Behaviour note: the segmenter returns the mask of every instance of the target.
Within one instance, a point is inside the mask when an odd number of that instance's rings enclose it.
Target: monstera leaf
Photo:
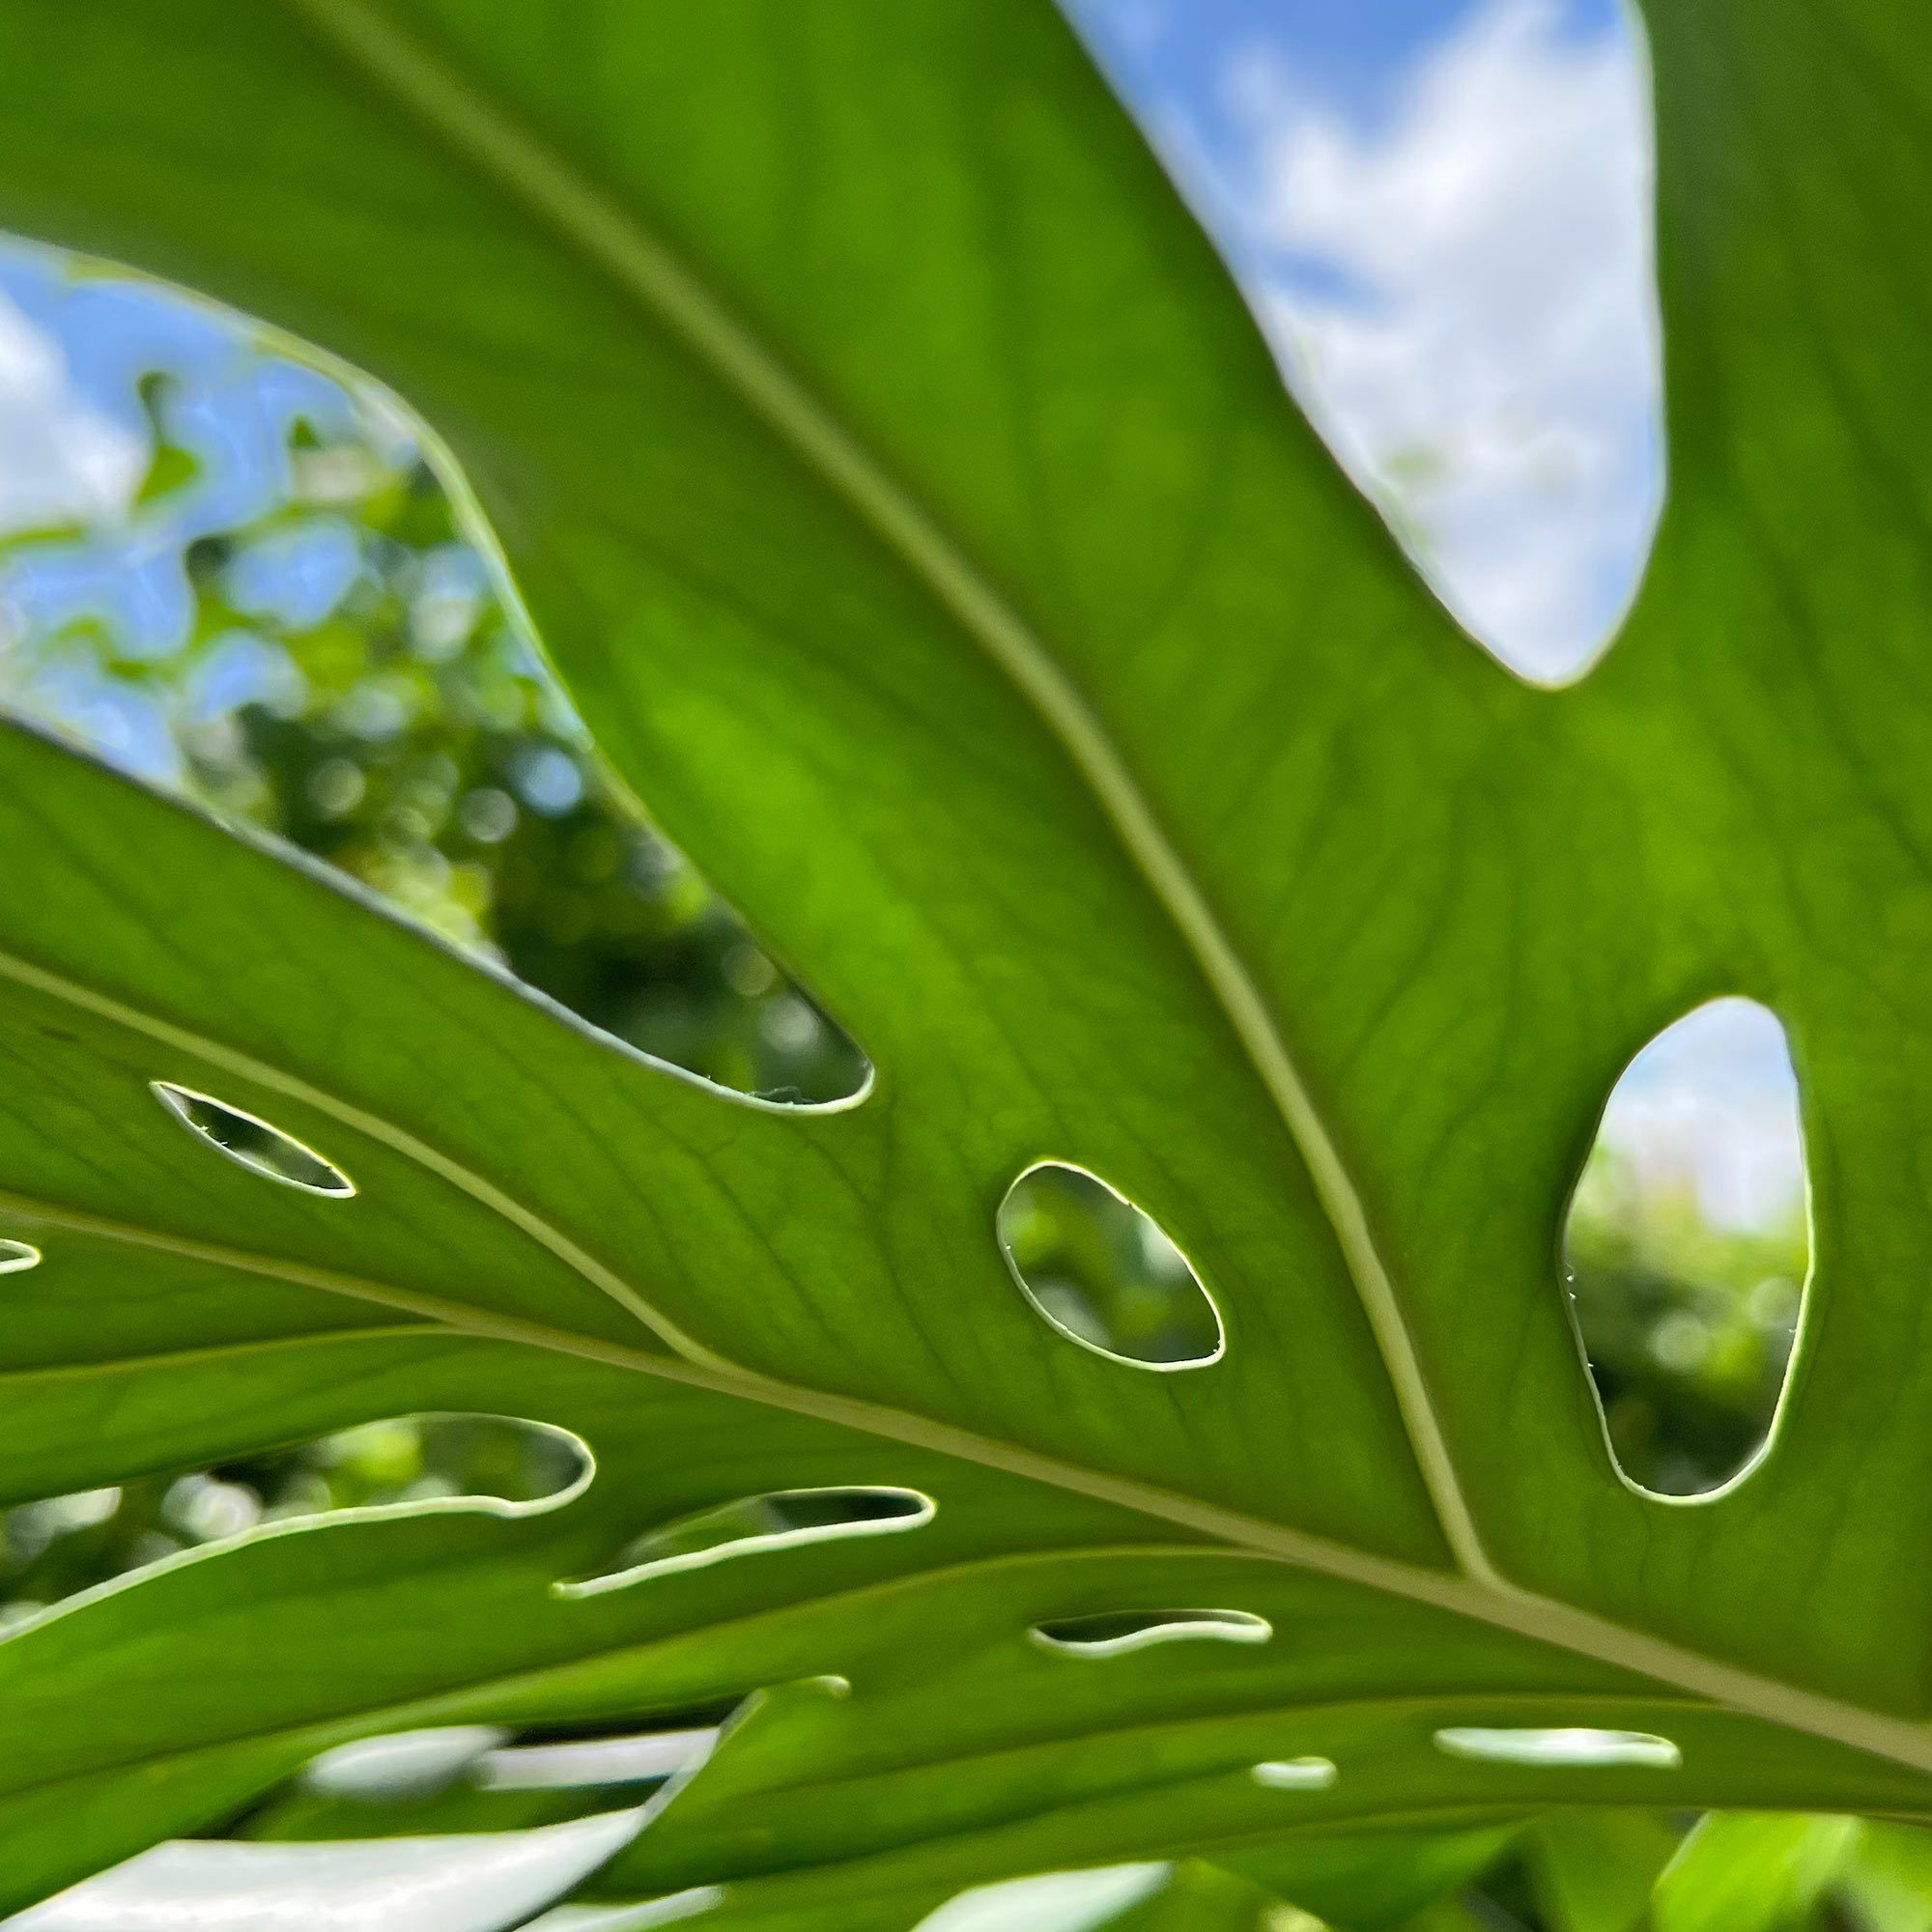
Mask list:
[[[1902,0],[1653,0],[1670,501],[1640,600],[1606,661],[1570,691],[1524,687],[1458,633],[1296,412],[1221,266],[1044,0],[536,1],[3,0],[0,222],[196,288],[381,378],[442,439],[604,753],[870,1056],[872,1086],[843,1107],[735,1097],[646,1062],[278,851],[256,846],[20,728],[0,737],[0,1217],[43,1261],[5,1276],[6,1500],[43,1497],[410,1411],[480,1410],[560,1426],[590,1445],[596,1477],[548,1509],[414,1508],[265,1533],[85,1598],[0,1641],[0,1889],[19,1906],[169,1837],[217,1837],[318,1753],[365,1737],[463,1725],[553,1736],[734,1719],[596,1883],[736,1925],[906,1926],[952,1895],[1058,1867],[1171,1866],[1170,1894],[1102,1904],[1203,1924],[1257,1886],[1317,1912],[1399,1917],[1404,1869],[1450,1884],[1527,1812],[1568,1804],[1932,1812],[1932,1350],[1927,1349],[1932,626],[1930,16]],[[1725,991],[1773,1006],[1795,1042],[1810,1150],[1816,1276],[1771,1449],[1734,1489],[1691,1507],[1634,1492],[1612,1466],[1554,1261],[1563,1206],[1616,1072],[1665,1023]],[[1157,1373],[1069,1338],[1016,1291],[994,1233],[1010,1183],[1041,1159],[1082,1167],[1144,1209],[1191,1260],[1223,1328],[1216,1358]],[[688,1561],[635,1559],[639,1537],[727,1505],[785,1525]],[[823,1521],[758,1497],[860,1491],[854,1521]]]

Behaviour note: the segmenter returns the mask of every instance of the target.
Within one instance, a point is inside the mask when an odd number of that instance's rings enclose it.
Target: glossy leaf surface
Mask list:
[[[1925,149],[1932,24],[1904,0],[1656,0],[1661,275],[1670,373],[1671,497],[1644,595],[1603,667],[1562,695],[1521,687],[1458,635],[1293,409],[1223,271],[1058,16],[1037,0],[713,5],[0,0],[0,222],[183,281],[371,372],[417,408],[462,468],[547,646],[612,764],[867,1053],[877,1082],[854,1106],[788,1109],[727,1096],[623,1050],[327,880],[18,729],[0,737],[1,1217],[43,1261],[8,1277],[6,1497],[27,1501],[411,1411],[496,1412],[572,1430],[600,1461],[586,1494],[516,1520],[460,1507],[269,1533],[71,1603],[0,1644],[0,1844],[16,1906],[166,1837],[218,1831],[325,1749],[363,1735],[469,1723],[550,1735],[679,1724],[747,1698],[716,1752],[596,1883],[616,1899],[729,1888],[717,1924],[906,1926],[960,1890],[1067,1865],[1202,1860],[1299,1905],[1381,1828],[1439,1849],[1549,1804],[1932,1810],[1924,1465],[1932,1440],[1918,1290],[1932,1229],[1916,1160],[1932,1075],[1926,622]],[[1817,1268],[1778,1430],[1736,1490],[1686,1508],[1619,1484],[1553,1275],[1564,1205],[1617,1071],[1671,1017],[1722,991],[1760,999],[1784,1022],[1805,1091]],[[1044,1159],[1101,1175],[1186,1255],[1225,1329],[1219,1360],[1152,1376],[1070,1342],[1014,1293],[994,1225],[1014,1178]],[[551,1585],[610,1571],[641,1538],[753,1495],[889,1488],[935,1503],[907,1534],[787,1544],[572,1601]],[[355,1180],[353,1199],[269,1184],[157,1108],[151,1083],[210,1095]],[[1032,1627],[1200,1605],[1265,1620],[1269,1640],[1055,1655]],[[1439,1731],[1602,1731],[1667,1740],[1682,1764],[1479,1761],[1435,1748]],[[1339,1769],[1327,1789],[1268,1788],[1251,1767],[1320,1756]]]

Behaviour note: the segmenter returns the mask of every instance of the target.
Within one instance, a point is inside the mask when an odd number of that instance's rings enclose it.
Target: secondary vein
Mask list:
[[[268,1065],[12,954],[0,952],[0,976],[85,1010],[314,1109],[405,1155],[467,1194],[539,1243],[691,1361],[727,1367],[724,1359],[687,1333],[620,1276],[537,1214],[477,1174],[395,1124]]]
[[[1777,1682],[1509,1585],[1498,1586],[1406,1564],[1137,1481],[1077,1465],[912,1413],[764,1378],[737,1368],[714,1369],[680,1357],[647,1352],[300,1263],[215,1246],[17,1195],[0,1194],[0,1209],[31,1221],[389,1306],[439,1322],[447,1332],[528,1346],[749,1401],[1104,1501],[1221,1541],[1236,1554],[1258,1555],[1458,1614],[1622,1668],[1738,1711],[1932,1773],[1932,1729]]]

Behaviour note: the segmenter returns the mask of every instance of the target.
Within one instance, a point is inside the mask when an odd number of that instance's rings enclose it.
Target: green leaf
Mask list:
[[[1494,1863],[1519,1832],[1514,1822],[1455,1831],[1382,1830],[1350,1834],[1301,1834],[1281,1844],[1230,1856],[1229,1864],[1323,1920],[1366,1932],[1407,1922],[1413,1915],[1465,1888]]]
[[[7,1278],[8,1496],[26,1499],[434,1408],[528,1417],[574,1430],[600,1460],[587,1494],[543,1514],[426,1506],[254,1536],[76,1600],[0,1641],[0,1829],[7,1897],[21,1904],[169,1834],[220,1833],[327,1747],[438,1723],[593,1732],[750,1701],[716,1754],[598,1882],[627,1899],[724,1885],[746,1922],[858,1926],[1029,1872],[1194,1857],[1261,1878],[1311,1834],[1499,1829],[1546,1805],[1931,1810],[1922,1475],[1932,1437],[1918,1299],[1929,1228],[1917,1153],[1932,1073],[1927,689],[1926,99],[1932,18],[1905,0],[1656,0],[1661,276],[1670,385],[1670,505],[1639,605],[1600,670],[1559,696],[1521,687],[1457,633],[1293,407],[1228,278],[1062,22],[1038,0],[840,5],[317,0],[0,0],[0,218],[20,232],[176,278],[376,375],[442,439],[605,754],[870,1055],[876,1084],[850,1108],[760,1106],[645,1063],[278,851],[243,841],[23,730],[0,735],[1,1215],[45,1260]],[[1818,1274],[1770,1450],[1729,1494],[1673,1508],[1617,1482],[1553,1263],[1564,1204],[1609,1084],[1641,1041],[1713,991],[1759,997],[1784,1019],[1804,1082]],[[1041,1159],[1080,1167],[1143,1209],[1189,1260],[1225,1331],[1219,1359],[1150,1372],[1050,1327],[1009,1276],[994,1221],[1012,1180]],[[937,1511],[905,1532],[770,1543],[596,1595],[554,1594],[682,1519],[808,1489],[916,1491]],[[158,1080],[267,1124],[355,1183],[331,1196],[245,1170],[156,1100]],[[1037,1624],[1165,1614],[1187,1637],[1079,1656],[1028,1640]],[[1332,1784],[1255,1776],[1318,1758]]]
[[[1316,1928],[1268,1896],[1264,1890],[1199,1861],[1191,1861],[1175,1867],[1165,1885],[1151,1899],[1116,1922],[1109,1932],[1318,1932]]]
[[[1932,1924],[1932,1833],[1907,1826],[1864,1820],[1849,1847],[1842,1866],[1836,1875],[1837,1884],[1876,1932],[1925,1932]]]
[[[1849,1818],[1735,1814],[1708,1816],[1693,1830],[1657,1884],[1652,1914],[1657,1932],[1770,1932],[1802,1924],[1855,1840],[1860,1822]]]
[[[1654,1885],[1678,1849],[1678,1834],[1656,1814],[1604,1810],[1556,1811],[1538,1821],[1526,1836],[1525,1849],[1539,1903],[1556,1932],[1630,1932],[1645,1919]]]

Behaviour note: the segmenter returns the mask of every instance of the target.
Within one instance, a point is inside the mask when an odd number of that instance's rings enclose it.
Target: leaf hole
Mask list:
[[[1332,1760],[1318,1756],[1305,1756],[1288,1760],[1273,1760],[1255,1763],[1249,1774],[1253,1782],[1266,1789],[1311,1791],[1330,1789],[1338,1781],[1339,1772]]]
[[[1471,1761],[1537,1767],[1639,1767],[1679,1769],[1682,1755],[1674,1741],[1653,1734],[1584,1727],[1536,1728],[1446,1727],[1434,1733],[1435,1747],[1448,1755]]]
[[[531,1738],[496,1725],[476,1724],[410,1730],[356,1740],[322,1752],[301,1771],[297,1787],[304,1798],[363,1804],[408,1804],[438,1797],[460,1786],[486,1792],[511,1793],[594,1791],[657,1785],[698,1769],[717,1743],[720,1727]]]
[[[1662,1031],[1636,1055],[1614,1085],[1566,1217],[1562,1256],[1576,1329],[1598,1399],[1609,1453],[1623,1480],[1645,1494],[1679,1500],[1714,1495],[1739,1480],[1764,1452],[1785,1388],[1812,1266],[1807,1181],[1798,1086],[1782,1026],[1767,1007],[1728,996],[1700,1006]]]
[[[0,1239],[0,1274],[21,1272],[39,1265],[43,1259],[42,1251],[31,1244],[14,1239]]]
[[[1008,1191],[996,1214],[996,1235],[1011,1274],[1028,1300],[1056,1331],[1094,1352],[1127,1366],[1169,1372],[1209,1366],[1225,1352],[1225,1335],[1219,1312],[1184,1254],[1149,1214],[1090,1172],[1063,1161],[1038,1161],[1025,1170]]]
[[[1239,1610],[1184,1608],[1106,1612],[1044,1621],[1032,1627],[1029,1638],[1043,1649],[1093,1660],[1110,1658],[1172,1642],[1204,1640],[1246,1644],[1262,1644],[1272,1638],[1272,1626],[1263,1617]]]
[[[378,1420],[294,1445],[237,1455],[209,1465],[138,1477],[124,1483],[23,1503],[0,1514],[0,1631],[14,1627],[89,1589],[132,1580],[161,1565],[238,1539],[315,1526],[318,1522],[453,1510],[518,1516],[557,1509],[584,1491],[594,1474],[594,1460],[581,1438],[554,1425],[490,1414],[433,1413]]]
[[[318,1152],[258,1117],[204,1094],[165,1081],[151,1081],[151,1090],[171,1114],[231,1162],[276,1182],[327,1198],[349,1198],[357,1191],[347,1175]]]
[[[637,1733],[594,1738],[520,1742],[488,1750],[474,1763],[472,1781],[485,1790],[526,1791],[585,1789],[657,1782],[693,1772],[703,1764],[718,1742],[720,1731],[716,1726],[691,1730]]]
[[[624,1588],[652,1577],[674,1575],[742,1556],[834,1541],[898,1533],[922,1527],[933,1520],[937,1505],[922,1492],[894,1487],[849,1487],[770,1492],[688,1515],[651,1530],[625,1548],[608,1571],[553,1586],[558,1595],[576,1599]]]

